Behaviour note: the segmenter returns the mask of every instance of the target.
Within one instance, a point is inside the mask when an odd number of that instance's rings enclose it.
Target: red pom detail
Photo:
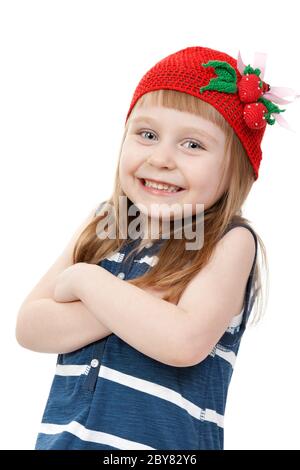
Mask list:
[[[267,123],[264,117],[264,115],[267,111],[267,109],[265,105],[259,102],[260,103],[252,103],[249,105],[245,106],[244,116],[243,117],[248,127],[252,129],[261,129],[265,127]]]
[[[238,88],[239,96],[242,102],[249,103],[255,102],[259,98],[261,97],[264,92],[263,89],[259,87],[260,82],[260,78],[255,74],[251,74],[242,77],[238,84]]]

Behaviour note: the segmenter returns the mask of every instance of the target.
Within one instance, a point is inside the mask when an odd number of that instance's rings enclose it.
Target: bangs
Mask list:
[[[167,89],[160,89],[158,90],[149,92],[141,96],[138,100],[133,109],[141,108],[143,105],[150,106],[160,106],[194,114],[210,121],[219,127],[226,135],[232,133],[233,131],[231,127],[221,114],[210,104],[190,94],[179,91]]]

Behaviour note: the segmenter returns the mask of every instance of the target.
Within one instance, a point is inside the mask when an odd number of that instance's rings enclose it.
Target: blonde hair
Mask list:
[[[141,288],[151,287],[164,292],[164,300],[177,304],[182,293],[195,274],[207,264],[218,242],[229,224],[239,222],[251,225],[250,221],[242,216],[242,208],[254,181],[254,172],[251,164],[239,139],[231,127],[219,112],[211,105],[191,95],[177,91],[162,89],[145,94],[138,100],[133,109],[147,104],[161,106],[192,113],[207,119],[222,129],[226,136],[224,166],[229,163],[229,183],[228,188],[218,200],[204,212],[205,240],[200,250],[185,250],[186,240],[184,236],[180,239],[173,238],[174,228],[171,222],[170,238],[166,240],[160,249],[158,263],[140,277],[126,281]],[[122,217],[127,217],[127,228],[135,217],[120,213],[120,196],[126,196],[120,185],[119,172],[120,157],[132,112],[126,124],[120,150],[112,195],[106,201],[100,213],[84,230],[79,237],[74,248],[73,257],[73,262],[87,262],[97,264],[109,254],[122,248],[127,241],[127,237],[123,239],[119,237],[119,222]],[[261,252],[262,265],[264,265],[266,274],[266,282],[262,283],[262,273],[259,263],[258,249],[253,278],[255,295],[253,323],[257,323],[264,313],[263,302],[265,295],[261,287],[268,287],[268,264],[265,246],[255,231]],[[96,234],[98,222],[106,216],[106,203],[113,207],[113,222],[115,226],[115,238],[100,239]],[[143,239],[141,243],[129,254],[131,255],[143,246]],[[133,203],[127,198],[129,208]],[[193,231],[195,227],[193,219]]]

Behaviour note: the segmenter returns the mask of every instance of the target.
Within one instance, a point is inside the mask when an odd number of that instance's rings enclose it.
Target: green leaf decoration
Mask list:
[[[263,104],[264,104],[268,111],[269,112],[265,114],[265,118],[268,123],[268,124],[272,125],[276,122],[275,118],[270,117],[272,113],[278,113],[286,111],[286,109],[279,109],[279,107],[275,104],[266,98],[260,97],[257,101],[262,103]]]
[[[245,68],[243,73],[244,75],[249,74],[254,74],[258,76],[260,75],[261,71],[261,70],[257,68],[258,69],[254,69],[249,65],[248,64]]]
[[[214,67],[217,77],[210,79],[209,84],[205,86],[200,88],[200,93],[202,93],[206,90],[213,90],[228,93],[237,93],[237,75],[235,69],[228,63],[224,61],[216,61],[212,60],[202,64],[203,67]]]

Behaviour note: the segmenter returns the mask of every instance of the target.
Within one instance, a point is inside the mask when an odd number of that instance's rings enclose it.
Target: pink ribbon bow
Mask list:
[[[293,102],[298,98],[300,98],[300,93],[290,88],[282,87],[270,86],[270,90],[268,92],[264,93],[263,97],[275,103],[280,104],[289,104]],[[260,52],[255,52],[254,63],[252,67],[260,69],[260,77],[263,81],[266,67],[267,54]],[[283,117],[280,113],[272,113],[272,117],[274,117],[278,123],[280,125],[293,132],[295,132],[288,123]],[[237,67],[240,73],[243,74],[245,67],[246,67],[242,60],[240,50],[238,53]],[[292,96],[292,100],[285,99],[286,96]]]

